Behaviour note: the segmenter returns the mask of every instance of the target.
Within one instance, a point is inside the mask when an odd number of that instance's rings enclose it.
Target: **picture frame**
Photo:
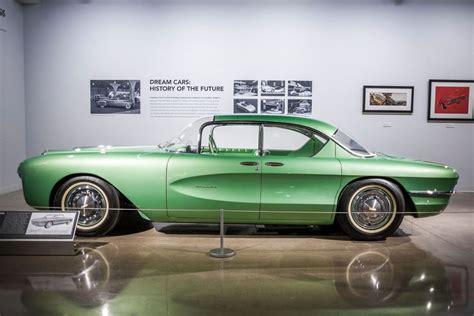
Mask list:
[[[414,105],[414,86],[387,86],[365,85],[363,87],[363,113],[379,113],[412,114]]]
[[[428,86],[428,121],[455,121],[474,122],[474,80],[457,80],[435,79],[430,79]]]

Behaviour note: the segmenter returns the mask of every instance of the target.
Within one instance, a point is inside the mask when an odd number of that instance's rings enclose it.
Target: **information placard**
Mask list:
[[[74,249],[73,244],[78,217],[79,211],[0,211],[0,254],[32,254],[43,255],[69,255],[74,253]]]

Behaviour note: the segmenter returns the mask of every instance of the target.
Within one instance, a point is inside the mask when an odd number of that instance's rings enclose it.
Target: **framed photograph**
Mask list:
[[[234,80],[234,96],[257,96],[258,94],[258,81],[256,80]]]
[[[261,83],[261,96],[284,96],[285,94],[285,81],[283,80],[262,80]]]
[[[140,114],[140,94],[141,96],[140,80],[90,80],[90,114]]]
[[[312,81],[307,81],[289,80],[288,83],[288,96],[293,97],[311,97],[312,95]]]
[[[288,102],[288,114],[295,115],[310,115],[312,112],[312,100],[310,99],[289,99]]]
[[[245,113],[256,114],[258,110],[258,100],[256,99],[234,99],[234,113],[236,113],[240,114]]]
[[[283,99],[262,99],[261,102],[261,113],[264,114],[284,114],[285,112],[285,100]]]
[[[363,113],[398,113],[402,114],[405,113],[409,114],[413,113],[413,108],[414,86],[363,86]]]
[[[429,80],[428,113],[428,120],[442,120],[447,121],[451,120],[462,121],[474,121],[474,80],[441,80],[434,79]]]

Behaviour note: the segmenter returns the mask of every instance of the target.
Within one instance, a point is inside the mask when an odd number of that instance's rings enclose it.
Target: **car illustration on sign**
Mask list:
[[[54,225],[59,225],[64,224],[68,225],[72,222],[73,218],[67,218],[62,214],[52,214],[48,215],[45,215],[44,217],[33,219],[31,220],[31,224],[32,224],[39,227],[44,227],[48,229]]]
[[[458,179],[458,174],[454,169],[443,164],[394,157],[369,151],[354,139],[333,125],[306,117],[271,115],[218,115],[213,117],[199,119],[186,127],[178,137],[157,146],[131,147],[87,147],[61,151],[46,151],[42,155],[25,160],[20,164],[18,172],[22,180],[24,196],[28,204],[37,208],[55,207],[64,210],[80,210],[77,233],[84,236],[102,235],[111,231],[120,218],[122,208],[135,208],[143,218],[153,221],[174,222],[219,223],[220,208],[224,210],[226,223],[257,224],[331,225],[337,222],[351,238],[363,240],[383,239],[396,231],[405,216],[424,217],[438,214],[446,208]]]

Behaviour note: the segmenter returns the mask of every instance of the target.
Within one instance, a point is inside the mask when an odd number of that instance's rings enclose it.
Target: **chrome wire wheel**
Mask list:
[[[397,212],[397,204],[394,195],[385,187],[378,185],[368,185],[360,188],[352,195],[348,205],[348,218],[354,228],[365,234],[376,234],[384,230],[390,226],[394,220]]]
[[[100,226],[106,219],[109,212],[109,202],[106,195],[102,189],[94,183],[88,182],[78,182],[70,186],[64,193],[61,200],[61,208],[63,211],[68,210],[73,210],[80,211],[78,222],[78,229],[84,231],[92,230]]]

